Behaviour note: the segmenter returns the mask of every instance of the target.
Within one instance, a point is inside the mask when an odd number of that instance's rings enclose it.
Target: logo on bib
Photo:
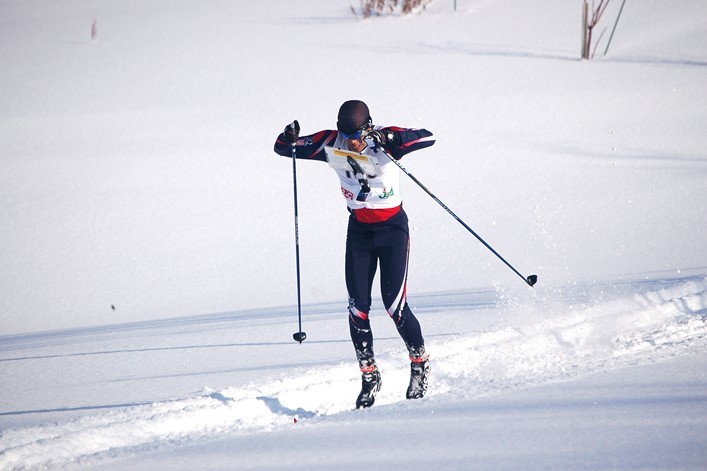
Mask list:
[[[378,196],[381,199],[386,199],[394,195],[394,190],[392,187],[389,192],[388,190],[387,192],[385,188],[383,190],[383,194]]]

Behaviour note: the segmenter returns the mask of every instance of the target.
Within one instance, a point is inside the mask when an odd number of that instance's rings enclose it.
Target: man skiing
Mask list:
[[[337,130],[324,130],[303,137],[299,136],[300,126],[296,120],[285,128],[275,142],[274,149],[277,154],[291,158],[294,146],[297,159],[327,161],[327,152],[337,149],[352,151],[342,166],[333,167],[340,179],[341,189],[350,213],[347,233],[345,263],[345,276],[349,300],[348,314],[351,337],[362,374],[362,389],[356,401],[356,408],[365,408],[373,405],[381,384],[381,377],[374,358],[373,339],[369,317],[373,279],[379,264],[382,300],[408,350],[411,366],[411,376],[406,395],[408,399],[422,398],[426,392],[430,367],[419,322],[407,304],[406,287],[409,249],[409,232],[407,215],[403,209],[400,188],[400,171],[388,156],[398,160],[410,152],[434,145],[432,133],[424,129],[374,126],[367,105],[359,100],[350,100],[342,104],[338,112]],[[368,159],[377,165],[375,173],[361,166],[358,161]]]

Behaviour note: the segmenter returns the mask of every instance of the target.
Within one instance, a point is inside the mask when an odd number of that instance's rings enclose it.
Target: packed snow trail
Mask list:
[[[707,278],[700,276],[650,283],[651,289],[580,307],[556,302],[504,306],[502,311],[522,310],[522,315],[513,315],[516,324],[429,342],[433,368],[427,401],[480,396],[588,375],[597,372],[657,361],[678,355],[704,351],[707,344]],[[127,456],[221,437],[225,434],[250,434],[296,426],[303,421],[313,425],[329,416],[345,413],[354,414],[353,401],[359,388],[359,379],[351,364],[332,364],[289,372],[269,380],[218,390],[205,389],[186,398],[118,408],[55,423],[4,430],[0,436],[0,469],[13,469],[61,466],[71,463],[86,463],[118,456]],[[408,370],[407,361],[397,348],[379,351],[379,366],[385,382],[374,407],[379,408],[398,403],[414,408],[414,403],[404,399]]]

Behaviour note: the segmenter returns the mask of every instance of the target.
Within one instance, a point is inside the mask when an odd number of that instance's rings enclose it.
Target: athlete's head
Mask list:
[[[366,146],[364,139],[368,132],[372,126],[372,121],[368,107],[363,101],[357,100],[350,100],[343,103],[340,108],[338,115],[337,128],[340,134],[347,140],[349,148],[360,153]]]

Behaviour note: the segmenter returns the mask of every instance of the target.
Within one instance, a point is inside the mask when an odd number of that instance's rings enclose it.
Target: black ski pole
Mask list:
[[[527,277],[524,276],[517,270],[486,242],[448,207],[428,189],[413,175],[404,168],[400,162],[395,159],[386,152],[383,153],[394,163],[409,177],[452,216],[456,220],[487,248],[520,277],[531,287],[535,285],[537,281],[537,275],[532,274]]]
[[[291,148],[292,150],[293,176],[294,204],[295,238],[296,266],[297,290],[298,320],[299,331],[293,334],[293,339],[301,344],[306,338],[306,333],[302,331],[301,298],[300,262],[299,245],[298,216],[297,184],[296,167],[296,144],[294,141]],[[294,121],[291,125],[294,130],[295,125]]]

